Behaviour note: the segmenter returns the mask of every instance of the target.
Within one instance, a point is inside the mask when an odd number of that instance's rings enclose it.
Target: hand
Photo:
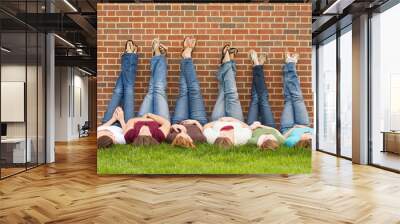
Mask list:
[[[183,125],[177,124],[172,125],[171,127],[175,132],[180,133],[184,132],[185,134],[187,131],[187,130]]]
[[[196,125],[202,132],[203,130],[203,126],[196,120],[185,120],[181,123],[183,124],[190,125]]]
[[[256,129],[259,127],[261,127],[261,123],[257,121],[256,122],[252,122],[254,123],[249,127],[253,130]]]
[[[116,116],[117,120],[122,121],[120,120],[124,120],[124,113],[121,107],[117,107],[116,110]]]

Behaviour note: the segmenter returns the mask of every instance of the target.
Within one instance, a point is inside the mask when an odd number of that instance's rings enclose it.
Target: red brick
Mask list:
[[[220,58],[221,47],[228,42],[239,49],[239,53],[236,58],[237,66],[237,85],[243,110],[247,114],[249,104],[252,78],[250,61],[247,52],[251,49],[268,53],[268,61],[264,67],[266,83],[270,93],[270,103],[277,123],[279,123],[284,101],[283,95],[282,66],[285,50],[300,52],[300,59],[297,67],[306,104],[312,121],[313,113],[311,67],[311,4],[273,4],[265,3],[255,4],[250,4],[105,4],[98,4],[98,79],[98,121],[100,121],[109,102],[120,68],[120,58],[126,39],[131,39],[140,46],[140,56],[135,89],[135,110],[137,111],[147,91],[150,71],[151,45],[152,39],[157,36],[169,47],[168,58],[169,69],[167,90],[169,107],[172,113],[179,90],[179,67],[182,42],[185,35],[194,35],[198,40],[197,47],[193,53],[193,57],[207,112],[210,115],[218,93],[218,83],[215,75]]]

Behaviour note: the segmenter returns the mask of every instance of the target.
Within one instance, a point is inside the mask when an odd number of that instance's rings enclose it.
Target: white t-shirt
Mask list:
[[[111,132],[114,136],[115,138],[116,144],[126,144],[126,142],[123,134],[123,130],[122,128],[117,126],[112,125],[107,127],[102,126],[98,127],[97,130],[98,131],[106,130]]]
[[[241,123],[235,122],[234,122],[217,121],[212,128],[206,128],[203,133],[206,138],[208,143],[210,144],[214,144],[215,140],[219,137],[220,137],[220,131],[223,127],[228,126],[233,126],[234,138],[234,145],[242,145],[246,144],[251,137],[252,133],[251,129],[246,127],[242,127]]]

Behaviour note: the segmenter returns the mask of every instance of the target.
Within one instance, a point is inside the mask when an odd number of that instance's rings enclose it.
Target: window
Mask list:
[[[336,99],[337,95],[336,90],[336,76],[337,78],[336,69],[336,36],[331,37],[324,43],[320,44],[318,50],[318,120],[317,118],[318,126],[318,149],[324,151],[332,153],[336,153]]]
[[[352,38],[351,25],[342,31],[340,38],[340,144],[340,154],[345,157],[352,158]]]
[[[371,161],[373,164],[397,170],[400,170],[400,150],[398,150],[400,142],[398,136],[395,142],[396,149],[387,149],[384,144],[385,141],[383,132],[387,132],[400,130],[400,101],[398,96],[400,95],[400,71],[398,55],[400,51],[400,33],[393,27],[398,27],[398,21],[400,21],[400,3],[382,13],[374,15],[371,19],[371,64],[372,68],[371,75],[371,93],[370,104],[371,136],[372,146]]]
[[[0,62],[0,78],[1,106],[0,104],[2,137],[0,147],[0,178],[4,178],[11,175],[18,173],[45,163],[45,60],[46,56],[45,47],[46,42],[45,35],[34,28],[28,26],[23,22],[3,12],[0,12],[0,45],[1,49]],[[0,7],[6,7],[22,17],[28,13],[39,13],[43,9],[44,1],[15,1],[0,1]]]

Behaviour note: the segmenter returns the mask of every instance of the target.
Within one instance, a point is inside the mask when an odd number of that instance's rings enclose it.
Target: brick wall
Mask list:
[[[98,4],[98,71],[97,88],[98,121],[102,118],[107,105],[111,97],[112,91],[120,69],[120,56],[124,49],[125,40],[131,39],[140,46],[140,57],[135,89],[135,111],[136,113],[146,93],[150,76],[149,69],[149,61],[151,57],[151,40],[157,36],[169,47],[168,58],[169,69],[168,74],[168,100],[171,112],[173,112],[178,92],[180,52],[183,38],[188,35],[194,35],[198,41],[197,46],[192,56],[196,65],[197,72],[206,106],[206,111],[210,114],[215,103],[218,89],[215,75],[219,64],[221,47],[228,42],[240,50],[236,59],[237,65],[237,86],[243,110],[246,116],[250,101],[250,93],[252,77],[250,60],[247,53],[251,48],[261,52],[268,52],[268,60],[265,67],[266,83],[270,93],[270,103],[278,125],[283,106],[283,99],[282,66],[285,51],[298,52],[301,59],[297,66],[303,92],[309,114],[313,118],[311,59],[311,4],[307,3],[293,4],[254,4],[247,4]]]

